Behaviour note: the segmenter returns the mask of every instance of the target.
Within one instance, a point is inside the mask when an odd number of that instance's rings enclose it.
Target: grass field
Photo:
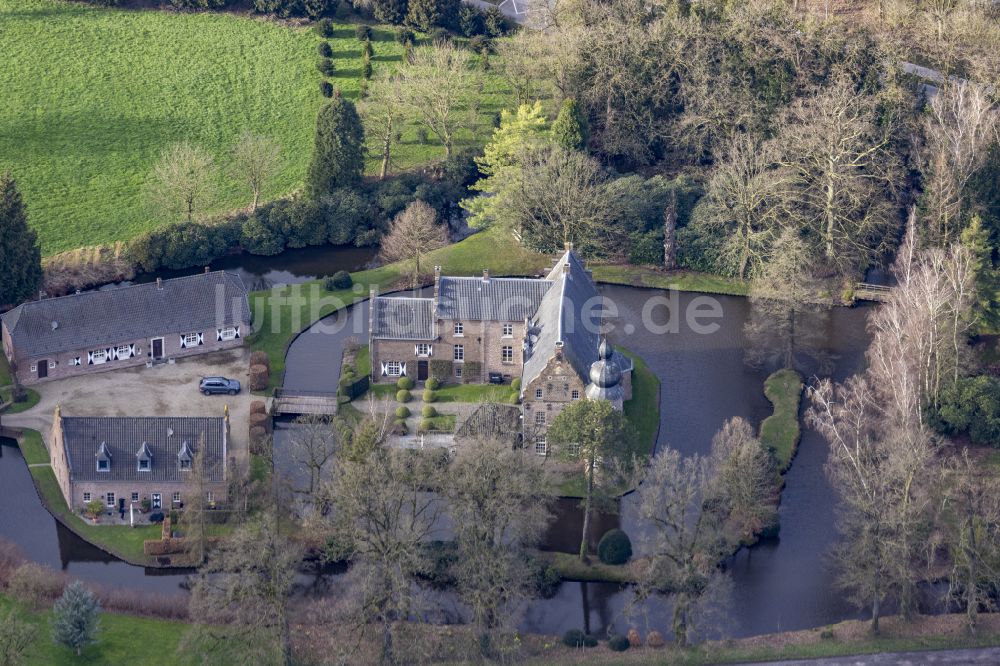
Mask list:
[[[143,190],[150,169],[166,145],[185,139],[212,152],[219,167],[227,167],[229,150],[243,131],[249,130],[272,137],[282,145],[282,165],[265,192],[265,199],[287,194],[301,186],[311,151],[316,111],[324,101],[319,92],[320,73],[315,68],[319,38],[309,27],[287,27],[267,20],[217,13],[180,13],[165,11],[107,9],[59,0],[0,0],[0,170],[10,170],[17,180],[46,255],[87,245],[127,239],[146,229],[175,221],[145,204]],[[361,78],[361,49],[351,25],[338,25],[331,43],[336,69],[332,82],[350,98],[356,98]],[[393,160],[399,170],[444,157],[443,147],[418,143],[414,126],[405,126]],[[217,196],[209,208],[221,212],[250,204],[248,192],[220,168]],[[395,66],[404,52],[388,29],[374,30],[374,68]],[[483,119],[491,117],[509,99],[496,75],[486,80]],[[477,136],[459,136],[458,146],[476,142]],[[484,122],[479,139],[491,129]]]
[[[772,404],[774,412],[761,423],[760,432],[760,441],[774,452],[779,472],[783,473],[789,468],[799,441],[801,432],[798,415],[803,386],[801,375],[793,370],[786,369],[775,372],[766,379],[764,386],[765,395]]]
[[[599,265],[595,264],[592,268],[595,280],[607,283],[642,287],[743,296],[748,295],[749,283],[733,278],[684,270],[666,272],[647,266],[619,265]]]

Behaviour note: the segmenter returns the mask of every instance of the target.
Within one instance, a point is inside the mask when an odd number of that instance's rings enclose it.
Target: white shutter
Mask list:
[[[388,366],[386,362],[381,362],[381,376],[387,376],[388,374]]]
[[[110,361],[115,359],[117,355],[116,354],[116,350],[113,348],[108,348],[104,351],[106,351],[106,359]]]
[[[401,370],[400,371],[400,376],[406,376],[407,374],[406,364],[407,363],[403,362],[400,365]]]
[[[93,363],[93,353],[94,352],[90,351],[87,353],[87,357],[88,365],[92,365]]]
[[[186,348],[185,336],[181,334],[180,339],[180,348]]]
[[[419,345],[417,344],[418,345],[414,345],[414,355],[417,356],[419,355]]]
[[[217,329],[217,341],[221,341],[222,339],[222,329]]]
[[[202,333],[198,333],[198,345],[202,345],[204,342],[204,334]]]
[[[130,347],[130,357],[135,357],[138,353],[140,350],[138,349],[136,344],[131,344]]]
[[[237,326],[235,328],[235,336],[236,338],[240,338],[241,337],[240,328],[241,327]]]

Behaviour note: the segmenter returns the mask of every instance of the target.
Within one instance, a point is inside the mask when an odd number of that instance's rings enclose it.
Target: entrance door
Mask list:
[[[163,355],[163,338],[156,338],[151,340],[151,347],[152,359],[157,360],[162,359]]]
[[[40,360],[37,364],[37,376],[39,379],[47,377],[48,364],[48,360]]]
[[[126,502],[124,498],[120,498],[118,502],[118,508],[120,512],[125,510],[126,506]]]
[[[417,366],[417,381],[423,381],[428,379],[428,361],[424,360],[419,360]]]

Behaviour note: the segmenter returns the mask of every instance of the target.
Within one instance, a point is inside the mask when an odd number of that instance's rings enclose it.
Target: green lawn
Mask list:
[[[763,444],[773,451],[778,465],[779,472],[783,473],[789,468],[800,438],[800,427],[798,414],[803,386],[801,374],[789,369],[784,369],[774,373],[765,380],[764,387],[765,394],[774,407],[773,413],[762,422],[760,428],[760,438]]]
[[[437,402],[445,403],[452,402],[479,403],[497,403],[516,404],[518,397],[518,392],[509,385],[469,384],[446,384],[436,390]]]
[[[9,385],[13,381],[9,364],[6,356],[2,353],[0,353],[0,387]]]
[[[430,418],[431,426],[430,430],[442,432],[452,432],[455,430],[456,420],[456,416],[452,414],[439,414],[438,416]],[[418,424],[422,424],[425,419],[418,415],[416,417]]]
[[[12,403],[6,411],[9,413],[19,413],[32,408],[37,405],[40,399],[40,395],[35,390],[25,388],[26,400],[22,402]],[[0,389],[0,403],[11,400],[12,389]]]
[[[192,664],[196,663],[193,659],[180,657],[175,653],[187,625],[181,622],[147,618],[106,612],[101,615],[98,643],[85,649],[79,658],[68,648],[56,645],[51,639],[50,610],[34,612],[4,595],[0,595],[0,616],[14,609],[19,617],[32,625],[36,631],[34,640],[27,654],[25,663],[31,665],[89,665],[122,666]]]
[[[266,352],[271,360],[270,387],[280,386],[283,378],[287,346],[297,334],[317,320],[351,304],[356,299],[367,298],[370,286],[378,286],[381,291],[407,286],[408,262],[399,262],[373,269],[352,273],[354,288],[331,292],[324,289],[322,280],[261,292],[253,292],[250,297],[254,316],[255,332],[249,339],[252,349]],[[442,265],[444,273],[452,275],[477,275],[486,267],[495,275],[532,275],[548,267],[551,262],[549,257],[526,250],[501,229],[490,229],[424,256],[421,268]]]
[[[46,447],[42,440],[41,434],[37,431],[28,429],[25,431],[19,446],[21,453],[27,464],[47,464],[51,461]]]
[[[86,540],[133,564],[146,565],[152,563],[152,559],[143,553],[143,541],[161,538],[161,527],[157,525],[147,525],[135,528],[120,526],[101,526],[91,524],[68,508],[51,466],[30,467],[31,475],[46,507],[73,530]],[[48,455],[43,451],[40,434],[31,430],[25,430],[26,444],[22,453],[29,463],[44,463],[48,461]]]
[[[577,554],[573,554],[549,551],[538,551],[537,556],[549,562],[563,580],[597,582],[629,583],[634,581],[636,577],[628,564],[624,565],[610,565],[602,563],[595,557],[590,558],[590,563],[582,562]]]
[[[371,376],[371,364],[370,349],[368,345],[363,345],[357,352],[354,365],[356,373],[358,377]]]
[[[592,269],[595,280],[607,283],[643,287],[743,296],[748,293],[749,284],[738,279],[704,273],[682,270],[667,272],[647,266],[619,265],[593,265]]]
[[[275,138],[282,146],[282,165],[264,192],[265,200],[287,194],[301,186],[311,151],[316,111],[324,100],[319,91],[320,74],[315,67],[319,37],[308,27],[291,27],[261,18],[219,13],[181,13],[169,11],[108,9],[64,0],[0,0],[0,91],[0,169],[11,171],[19,184],[45,255],[83,246],[128,239],[149,228],[176,221],[147,205],[142,194],[148,173],[166,145],[185,139],[210,151],[220,167],[227,167],[229,151],[241,132],[249,130]],[[331,43],[336,71],[332,81],[348,98],[357,98],[361,78],[362,52],[351,25],[338,24]],[[404,124],[393,167],[404,170],[445,156],[437,142],[419,143],[415,125]],[[221,212],[249,204],[249,195],[234,176],[219,168],[217,193],[207,208]],[[377,28],[373,34],[374,68],[395,67],[404,51],[389,29]],[[489,74],[484,85],[483,119],[491,117],[511,100],[499,74]],[[458,136],[458,147],[480,143],[492,129],[485,121],[476,137],[470,133]],[[377,159],[371,158],[368,168],[375,173]]]

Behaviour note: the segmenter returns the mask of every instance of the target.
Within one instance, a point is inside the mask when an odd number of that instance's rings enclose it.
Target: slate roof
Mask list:
[[[162,289],[155,283],[139,284],[121,288],[89,292],[23,303],[1,317],[11,336],[16,356],[21,358],[94,348],[174,333],[199,332],[238,324],[247,325],[251,320],[246,287],[238,274],[218,271],[162,281]]]
[[[552,285],[550,280],[515,278],[441,277],[439,285],[438,316],[443,319],[474,321],[521,321],[535,313],[543,297]]]
[[[393,297],[376,297],[372,303],[372,337],[379,339],[414,340],[432,340],[434,336],[433,299],[425,298]]]
[[[190,478],[190,472],[180,472],[177,457],[185,442],[193,452],[197,451],[203,435],[207,448],[206,457],[210,482],[224,482],[225,440],[225,422],[223,417],[62,417],[63,441],[73,482],[90,481],[183,482]],[[152,459],[150,471],[138,472],[136,454],[144,444],[148,447]],[[103,442],[111,457],[110,471],[101,472],[96,471],[96,456]]]

